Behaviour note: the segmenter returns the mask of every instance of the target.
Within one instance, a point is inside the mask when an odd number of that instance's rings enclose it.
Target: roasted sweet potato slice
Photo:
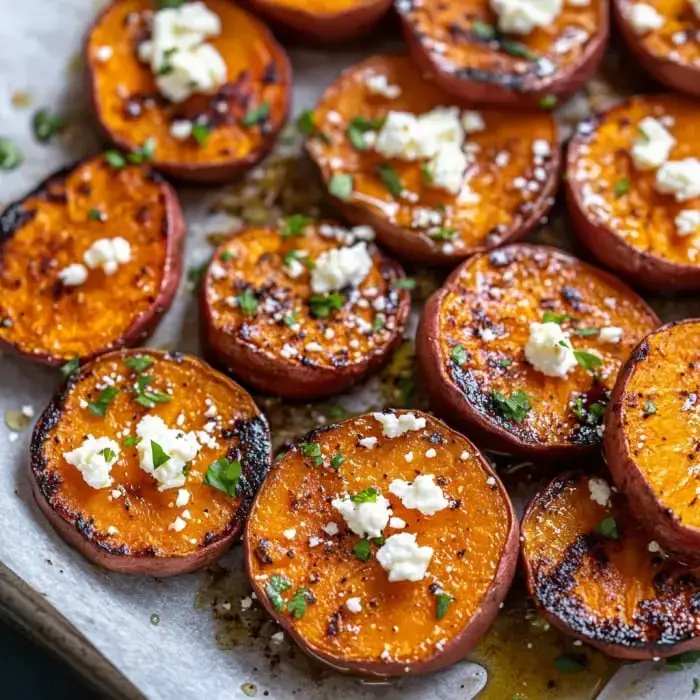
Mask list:
[[[471,442],[428,414],[386,411],[354,418],[310,433],[279,460],[261,488],[251,512],[244,540],[246,564],[257,597],[285,630],[305,651],[339,671],[361,675],[387,677],[430,672],[460,660],[476,643],[492,622],[511,583],[517,558],[518,542],[517,525],[508,495],[497,477]]]
[[[226,81],[209,93],[197,92],[181,102],[172,102],[159,90],[152,67],[139,57],[140,47],[151,39],[154,5],[151,0],[116,0],[102,12],[88,35],[85,47],[89,89],[99,124],[107,137],[122,149],[150,159],[158,170],[171,177],[197,182],[222,182],[253,166],[270,150],[287,117],[290,102],[291,68],[285,52],[261,22],[228,0],[199,0],[220,19],[220,34],[208,38],[206,44],[218,51],[225,65]],[[168,63],[159,70],[167,75]]]
[[[381,365],[400,341],[410,307],[410,293],[394,285],[405,277],[402,268],[370,243],[375,233],[367,226],[348,230],[329,222],[316,222],[304,216],[294,216],[282,222],[279,228],[247,229],[219,246],[204,277],[202,292],[203,342],[214,360],[245,382],[264,392],[296,399],[316,398],[341,392]]]
[[[697,607],[700,585],[699,571],[667,556],[656,541],[643,531],[632,514],[640,515],[622,495],[612,492],[606,478],[597,475],[573,472],[556,477],[528,506],[522,522],[522,557],[529,591],[541,613],[553,625],[612,656],[625,659],[647,659],[665,657],[685,651],[700,649],[700,613]]]
[[[565,97],[576,91],[595,70],[603,55],[609,32],[609,8],[606,0],[562,4],[561,12],[546,26],[536,27],[527,34],[499,32],[499,19],[493,10],[494,0],[461,0],[450,2],[439,0],[396,0],[396,6],[401,18],[407,43],[412,56],[421,68],[432,76],[436,83],[458,98],[478,103],[552,107],[560,97]]]
[[[567,202],[577,235],[599,260],[636,284],[651,288],[700,289],[700,196],[694,196],[692,191],[675,194],[659,181],[670,167],[684,166],[700,157],[700,140],[697,129],[700,107],[691,100],[671,95],[634,97],[610,109],[592,122],[583,122],[570,145],[567,161]],[[661,146],[661,156],[655,152]]]
[[[249,0],[249,4],[265,17],[282,25],[303,36],[319,42],[328,43],[344,41],[360,35],[369,30],[385,14],[392,4],[391,0]]]
[[[76,356],[84,360],[111,349],[138,344],[151,333],[173,300],[181,276],[181,246],[184,233],[184,220],[175,192],[159,175],[143,165],[114,169],[100,155],[51,176],[24,198],[8,206],[0,217],[0,346],[17,352],[30,359],[57,366]]]
[[[346,70],[326,91],[312,117],[306,148],[320,169],[336,207],[353,223],[373,225],[380,242],[398,256],[430,264],[453,265],[470,255],[522,237],[532,230],[551,206],[557,182],[560,158],[553,118],[542,112],[522,112],[516,120],[511,113],[494,111],[475,112],[447,106],[453,101],[442,89],[419,76],[413,63],[406,56],[374,56]],[[465,156],[447,154],[445,161],[464,157],[464,170],[457,169],[457,189],[454,193],[436,185],[438,172],[450,171],[453,164],[425,155],[449,135],[457,139],[456,150],[465,152]],[[386,156],[401,151],[395,147],[404,139],[406,149],[401,157]],[[407,138],[401,131],[402,125],[411,133]],[[423,116],[418,125],[409,122]]]
[[[697,345],[700,321],[690,320],[664,326],[641,341],[621,371],[614,388],[605,422],[606,430],[604,450],[612,476],[618,486],[627,496],[634,511],[658,541],[667,548],[697,554],[700,550],[700,517],[697,512],[697,503],[700,492],[700,470],[698,457],[700,446],[700,429],[698,422],[700,387],[700,352]]]
[[[269,427],[252,399],[239,385],[217,372],[197,358],[147,349],[116,352],[104,355],[72,375],[41,416],[33,433],[29,469],[31,486],[39,506],[58,533],[88,559],[105,568],[125,573],[165,576],[189,572],[215,561],[240,535],[255,494],[269,468],[271,459]]]
[[[433,407],[451,423],[463,428],[479,443],[492,449],[539,459],[569,458],[595,451],[600,444],[605,406],[620,366],[639,339],[658,326],[658,319],[642,299],[617,279],[562,252],[549,247],[518,244],[472,258],[455,271],[426,304],[418,330],[416,355]]]
[[[642,3],[629,0],[613,0],[612,5],[616,20],[626,43],[644,68],[657,80],[670,88],[700,97],[700,42],[696,39],[700,14],[693,10],[693,2],[664,2],[657,0]]]

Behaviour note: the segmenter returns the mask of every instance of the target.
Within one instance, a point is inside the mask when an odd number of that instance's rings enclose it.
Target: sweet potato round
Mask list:
[[[616,484],[628,497],[634,511],[657,540],[669,549],[696,554],[700,551],[700,521],[696,506],[700,484],[700,469],[697,465],[700,436],[697,419],[700,378],[697,344],[700,320],[687,320],[664,326],[640,342],[619,374],[606,416],[604,450],[610,471]]]
[[[401,267],[370,243],[369,250],[373,262],[371,270],[359,287],[350,287],[342,291],[342,308],[322,317],[314,314],[310,272],[305,263],[299,276],[292,278],[284,261],[300,252],[296,260],[314,262],[325,251],[343,247],[360,240],[354,233],[329,222],[315,223],[310,220],[296,235],[285,235],[285,223],[280,228],[248,229],[226,241],[217,250],[204,276],[201,295],[203,344],[216,364],[224,367],[245,383],[265,392],[294,399],[313,399],[340,393],[380,366],[400,342],[410,308],[410,293],[394,286],[395,281],[405,276]],[[253,295],[255,309],[244,309],[239,302],[243,294]]]
[[[320,169],[327,186],[336,175],[347,174],[354,178],[353,191],[346,200],[332,197],[333,205],[354,223],[374,226],[381,244],[399,257],[430,264],[453,266],[470,255],[523,237],[534,228],[551,207],[557,184],[560,160],[555,124],[551,116],[542,112],[523,112],[515,120],[510,112],[486,111],[482,113],[486,129],[468,135],[464,144],[470,148],[471,157],[461,197],[425,184],[421,161],[387,160],[373,149],[358,150],[349,139],[348,128],[357,117],[381,121],[391,110],[420,114],[454,102],[443,90],[418,75],[414,65],[405,55],[383,55],[370,58],[346,70],[326,91],[314,113],[315,131],[307,142],[307,150]],[[371,74],[385,76],[389,84],[400,88],[402,94],[392,99],[369,91],[365,81]],[[376,168],[387,163],[398,173],[405,191],[398,198],[383,184]],[[453,237],[438,235],[439,230],[455,232]],[[424,221],[428,213],[437,220]]]
[[[647,116],[673,119],[675,123],[669,129],[677,142],[669,155],[670,161],[700,156],[700,140],[697,136],[697,124],[700,117],[700,107],[688,98],[671,95],[634,97],[610,109],[590,122],[583,122],[570,144],[568,153],[566,190],[569,213],[578,237],[600,261],[635,284],[654,289],[662,288],[679,290],[700,288],[700,256],[698,252],[700,232],[683,236],[677,233],[674,219],[681,210],[697,208],[700,198],[678,203],[672,195],[660,193],[655,189],[656,171],[640,171],[635,168],[630,155],[632,144],[639,136],[638,123]]]
[[[616,22],[627,45],[642,66],[657,80],[669,88],[700,97],[700,43],[694,38],[698,25],[698,20],[689,2],[671,3],[657,2],[653,0],[649,3],[664,19],[663,27],[641,35],[637,34],[627,18],[628,10],[633,3],[628,0],[615,0],[611,2]]]
[[[369,30],[388,10],[392,4],[392,0],[330,0],[249,0],[249,4],[263,16],[286,27],[303,36],[318,42],[329,43],[342,42],[359,36]]]
[[[536,459],[570,458],[594,452],[601,443],[603,410],[619,368],[638,340],[660,324],[657,317],[639,296],[615,278],[560,251],[544,246],[517,244],[467,260],[426,303],[417,333],[417,358],[433,408],[449,422],[466,431],[478,443],[492,449]],[[562,324],[576,350],[595,351],[603,360],[598,377],[578,365],[564,379],[545,376],[526,361],[524,351],[531,323],[543,321],[545,313],[564,316]],[[515,392],[524,392],[532,406],[519,420],[505,414],[493,391],[509,399]],[[623,330],[619,343],[601,341],[594,329],[613,326]]]
[[[84,361],[113,348],[138,345],[153,331],[173,300],[180,278],[182,264],[181,251],[185,228],[183,215],[174,190],[156,173],[144,166],[131,166],[115,170],[100,155],[52,175],[24,198],[9,205],[0,216],[0,347],[16,352],[32,360],[58,367],[76,355]],[[115,274],[107,275],[101,268],[89,270],[86,282],[78,286],[65,286],[58,277],[61,270],[71,264],[84,264],[83,255],[98,239],[122,237],[131,245],[131,261],[120,264]]]
[[[425,427],[388,439],[372,413],[315,431],[290,450],[274,466],[256,498],[244,536],[246,567],[258,599],[289,635],[308,653],[341,672],[374,677],[404,676],[435,671],[463,658],[490,626],[511,583],[517,559],[518,527],[508,495],[492,469],[468,440],[428,414],[413,413],[425,421]],[[404,529],[384,528],[384,538],[403,532],[416,534],[419,546],[433,546],[434,552],[425,578],[417,582],[388,580],[388,574],[376,559],[377,543],[369,543],[369,559],[361,561],[353,548],[361,539],[346,527],[345,521],[330,502],[337,496],[354,495],[374,486],[389,500],[393,513],[407,523]],[[392,479],[414,480],[419,474],[432,475],[451,505],[430,516],[406,507],[388,490]],[[285,604],[301,586],[310,591],[306,612],[297,619],[284,604],[270,600],[268,585],[272,576],[284,576],[291,586],[283,595]],[[438,594],[453,598],[440,620],[437,614]],[[363,610],[352,613],[344,601],[358,597]],[[318,460],[303,454],[311,445],[320,448]],[[335,469],[330,461],[339,454],[346,459]],[[371,448],[361,446],[359,439],[377,439]],[[334,523],[339,532],[328,535],[328,523]]]
[[[248,394],[241,387],[197,358],[146,349],[115,352],[102,356],[72,375],[42,414],[33,432],[29,468],[30,483],[37,503],[57,532],[86,558],[104,568],[123,573],[165,576],[187,573],[212,563],[240,536],[253,499],[271,463],[271,449],[268,423]],[[168,527],[183,511],[174,504],[179,489],[158,490],[156,479],[140,468],[137,447],[124,441],[136,436],[136,426],[145,415],[160,416],[170,428],[177,426],[185,432],[197,430],[202,448],[191,463],[184,487],[191,495],[186,507],[191,517],[183,531],[176,532]],[[80,446],[86,436],[109,437],[120,445],[120,455],[111,472],[112,486],[94,490],[84,480],[79,470],[66,461],[63,454]],[[203,482],[209,464],[224,457],[240,461],[243,470],[235,499]],[[154,377],[147,388],[170,393],[171,401],[148,408],[139,403],[134,388],[140,374]],[[116,386],[120,391],[107,407],[104,417],[94,414],[88,402],[98,402],[103,386]],[[126,360],[147,357],[154,362],[141,373],[126,367]]]
[[[551,27],[536,29],[528,35],[501,35],[496,29],[497,20],[487,0],[462,0],[450,2],[439,0],[396,0],[410,53],[420,68],[431,76],[438,85],[457,98],[480,104],[524,106],[549,106],[549,101],[567,97],[580,88],[596,69],[603,56],[609,33],[609,10],[607,0],[591,0],[590,4],[575,6],[564,3],[560,14]]]
[[[198,94],[179,104],[170,103],[158,90],[151,68],[138,59],[138,45],[149,37],[150,30],[147,18],[153,7],[151,0],[116,0],[101,13],[87,36],[85,49],[88,87],[100,127],[108,138],[124,151],[137,151],[151,138],[156,144],[151,161],[159,171],[171,177],[194,182],[213,183],[225,181],[250,168],[269,152],[288,115],[292,80],[289,59],[265,25],[235,4],[226,0],[201,0],[221,19],[222,33],[209,42],[219,51],[227,66],[228,82],[211,95]],[[193,136],[185,140],[177,139],[171,132],[172,122],[180,120],[192,121],[204,118],[211,129],[202,146]],[[269,105],[267,113],[250,126],[244,123],[245,116],[265,104]],[[99,50],[108,46],[113,54],[106,60],[101,60]]]
[[[541,614],[553,625],[611,656],[624,659],[651,659],[700,649],[700,616],[696,602],[700,592],[699,571],[660,553],[657,542],[642,530],[632,514],[639,515],[621,494],[614,494],[606,505],[592,499],[590,481],[602,479],[594,474],[574,472],[558,476],[531,501],[522,520],[522,557],[528,589]],[[598,501],[606,501],[597,493]]]

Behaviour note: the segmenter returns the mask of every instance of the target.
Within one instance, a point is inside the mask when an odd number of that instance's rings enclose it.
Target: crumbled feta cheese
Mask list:
[[[290,529],[286,529],[283,531],[283,535],[286,539],[290,540],[293,540],[296,536],[296,528],[288,528]]]
[[[394,516],[389,519],[389,527],[396,529],[402,529],[406,527],[407,523],[401,518]]]
[[[389,99],[395,99],[401,95],[401,90],[399,86],[393,85],[390,84],[386,75],[380,74],[370,74],[365,80],[365,84],[371,94],[375,94],[383,96]]]
[[[313,341],[314,342],[307,343],[305,347],[306,351],[311,352],[322,352],[324,348],[323,347],[320,343]]]
[[[405,112],[389,111],[373,145],[374,149],[386,158],[399,158],[410,161],[420,158],[422,154],[419,148],[420,143],[420,131],[417,117],[413,114]]]
[[[320,538],[315,536],[311,536],[308,541],[308,544],[309,548],[314,548],[322,543],[324,541]]]
[[[357,287],[365,280],[372,267],[372,259],[368,251],[366,243],[361,241],[350,247],[334,248],[324,252],[317,258],[311,276],[311,286],[314,293],[322,294],[342,289],[349,286]]]
[[[502,32],[525,35],[540,27],[551,27],[562,10],[562,0],[490,0],[491,7],[498,17],[498,27]]]
[[[93,269],[102,268],[106,275],[112,275],[117,271],[119,264],[123,264],[128,263],[131,259],[131,247],[128,241],[120,236],[113,238],[105,238],[99,239],[93,243],[83,256],[84,261],[88,268]]]
[[[115,536],[119,533],[118,529],[115,526],[111,525],[107,527],[107,534],[111,536]]]
[[[102,63],[109,61],[113,54],[113,50],[111,46],[105,45],[96,48],[95,52],[95,56],[98,61]]]
[[[423,580],[427,572],[434,550],[428,546],[418,546],[415,534],[407,533],[399,533],[389,537],[376,553],[377,560],[388,573],[389,582],[404,581],[410,581],[415,582]]]
[[[186,140],[192,135],[193,123],[188,120],[174,120],[170,127],[170,134],[177,140]]]
[[[94,489],[106,488],[112,485],[113,480],[110,474],[112,467],[119,458],[120,448],[117,442],[106,437],[95,438],[90,434],[79,447],[71,451],[64,453],[64,460],[79,470],[85,482]]]
[[[358,442],[360,446],[364,447],[367,449],[372,449],[376,446],[377,442],[377,437],[364,437],[366,438],[361,438]]]
[[[168,428],[163,419],[158,416],[146,415],[140,421],[136,427],[137,436],[141,439],[137,447],[141,469],[155,478],[159,483],[158,489],[162,491],[171,488],[180,488],[185,484],[186,478],[183,472],[185,465],[196,457],[201,447],[194,432],[186,432]],[[156,469],[153,462],[153,449],[152,443],[158,444],[169,459]]]
[[[173,522],[168,525],[168,529],[176,532],[180,532],[186,528],[187,522],[182,518],[178,516]]]
[[[459,461],[466,461],[468,460],[470,455],[469,454],[467,451],[463,451],[460,455],[459,459],[461,460]]]
[[[345,604],[348,610],[353,613],[360,613],[362,610],[361,598],[357,597],[352,597],[347,600]]]
[[[525,356],[527,360],[534,368],[547,376],[560,378],[566,377],[569,371],[574,368],[577,364],[573,349],[566,335],[559,324],[553,322],[539,323],[535,322],[530,325],[530,334],[525,347]]]
[[[295,279],[299,278],[307,269],[306,265],[296,257],[290,256],[286,256],[284,262],[284,267],[286,272],[290,278]]]
[[[599,335],[599,339],[601,342],[618,343],[621,341],[623,334],[623,329],[619,327],[613,326],[610,326],[601,328]]]
[[[435,476],[423,474],[416,477],[412,483],[399,479],[392,480],[389,487],[389,491],[400,499],[405,508],[419,510],[423,515],[430,516],[448,507],[449,503],[440,487],[434,482]]]
[[[678,161],[669,161],[663,164],[657,172],[655,185],[658,192],[675,195],[676,202],[682,202],[700,196],[700,160],[696,158],[688,158]]]
[[[536,139],[533,143],[532,148],[533,154],[536,158],[540,159],[548,157],[551,153],[551,145],[547,140],[543,139]]]
[[[480,112],[474,111],[464,111],[461,116],[461,123],[465,133],[468,134],[484,131],[486,127],[483,117]]]
[[[392,412],[386,413],[377,412],[372,414],[375,419],[382,425],[382,432],[385,437],[392,439],[400,436],[410,431],[417,431],[426,427],[426,420],[422,417],[418,417],[413,413],[406,413],[398,415]]]
[[[700,229],[700,210],[682,210],[675,218],[675,223],[678,235],[682,236],[686,236],[694,234]]]
[[[324,532],[330,536],[334,536],[338,534],[339,530],[338,525],[334,522],[330,522],[323,526],[322,528]]]
[[[646,3],[637,2],[630,5],[627,9],[625,14],[628,21],[636,34],[640,35],[644,35],[663,26],[665,22],[664,17],[658,13],[654,7]]]
[[[178,491],[177,497],[175,503],[176,507],[180,508],[186,506],[190,501],[191,493],[186,489],[181,488]]]
[[[588,485],[591,499],[603,507],[608,507],[612,504],[610,500],[612,492],[608,483],[603,478],[595,477],[588,480]]]
[[[390,503],[384,496],[378,495],[375,502],[354,503],[349,495],[342,498],[335,498],[332,502],[332,506],[342,515],[350,529],[356,534],[363,537],[380,537],[389,520],[391,513]]]
[[[181,517],[186,520],[190,520],[192,516],[191,515],[191,511],[190,513],[189,509],[182,510]]]
[[[77,263],[73,263],[60,270],[57,277],[64,286],[80,286],[86,282],[88,275],[87,269],[81,264]]]
[[[284,344],[280,352],[282,356],[286,359],[291,359],[297,355],[297,351],[292,345],[288,344]]]
[[[428,184],[430,187],[442,189],[454,195],[459,194],[464,184],[464,175],[468,162],[467,157],[462,150],[461,146],[457,144],[445,144],[428,162],[426,168],[430,176]]]
[[[425,457],[429,459],[434,459],[437,455],[437,451],[433,448],[429,448],[425,453]]]
[[[648,551],[652,553],[658,553],[661,551],[661,547],[657,541],[650,541],[648,544]]]
[[[656,169],[667,160],[671,150],[676,143],[676,139],[668,132],[661,122],[651,117],[646,117],[637,124],[641,136],[633,142],[631,153],[632,160],[636,168],[643,171]]]
[[[413,451],[410,451],[405,454],[404,455],[404,459],[407,463],[411,463],[414,459],[414,455]]]

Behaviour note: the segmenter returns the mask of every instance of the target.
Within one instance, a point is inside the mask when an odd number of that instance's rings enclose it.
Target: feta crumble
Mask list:
[[[375,502],[354,503],[349,495],[341,498],[335,498],[332,502],[332,506],[342,515],[350,529],[356,534],[362,537],[380,537],[383,529],[387,526],[391,513],[390,503],[385,497],[378,495]]]
[[[316,260],[311,276],[311,286],[314,293],[322,294],[342,289],[348,286],[357,287],[365,280],[372,267],[372,259],[368,251],[366,243],[361,241],[350,247],[335,248],[324,252]]]
[[[661,122],[651,117],[646,117],[639,122],[638,127],[641,136],[633,142],[631,153],[632,160],[636,168],[643,171],[656,169],[667,160],[671,150],[677,141]]]
[[[180,488],[178,491],[177,497],[175,503],[176,507],[180,508],[186,506],[190,502],[191,494],[189,490]]]
[[[674,222],[675,222],[677,234],[681,236],[686,236],[694,234],[700,229],[700,210],[682,210],[675,218]]]
[[[352,597],[347,600],[345,604],[348,610],[352,613],[360,613],[362,610],[361,598],[357,597]]]
[[[611,503],[611,496],[612,492],[608,483],[603,478],[596,477],[589,479],[588,484],[591,499],[603,507],[610,507]]]
[[[426,427],[426,420],[422,417],[417,417],[413,412],[397,415],[394,413],[386,413],[376,412],[371,415],[382,425],[382,432],[384,436],[391,439],[399,437],[407,432],[420,430]]]
[[[677,202],[682,202],[700,196],[700,160],[695,158],[686,158],[679,161],[669,161],[663,164],[656,173],[656,190],[662,193],[674,195]]]
[[[644,35],[663,26],[665,22],[664,17],[658,13],[654,7],[646,3],[639,2],[629,6],[626,12],[626,18],[637,35]]]
[[[623,329],[619,327],[613,326],[610,326],[601,328],[599,335],[600,342],[617,343],[621,342],[623,334]]]
[[[393,85],[390,84],[386,75],[380,74],[370,74],[365,80],[365,85],[370,93],[383,96],[389,99],[395,99],[401,95],[401,90],[399,86]]]
[[[416,541],[416,535],[409,533],[399,533],[389,537],[376,553],[377,560],[388,573],[389,582],[406,581],[416,582],[424,579],[434,552],[433,548],[426,546],[419,546]]]
[[[525,356],[528,362],[537,370],[550,377],[562,378],[567,376],[570,370],[574,368],[577,364],[573,349],[570,344],[566,335],[559,324],[553,322],[539,323],[535,322],[530,325],[530,334],[525,347]]]
[[[63,458],[70,464],[79,470],[85,482],[93,489],[100,489],[109,487],[114,483],[110,473],[113,466],[119,458],[120,450],[119,444],[107,437],[94,438],[92,434],[88,436],[79,447],[71,451],[64,453]],[[106,455],[111,456],[108,460]]]
[[[188,139],[191,136],[193,128],[193,123],[188,120],[174,120],[170,127],[170,132],[174,139],[183,141]]]
[[[462,113],[461,119],[461,123],[465,133],[468,134],[484,131],[486,127],[484,119],[480,112],[468,110]]]
[[[389,487],[389,491],[400,499],[405,508],[419,510],[423,515],[431,516],[449,506],[449,502],[445,497],[443,491],[434,481],[434,475],[423,474],[416,477],[412,483],[399,479],[392,480]]]
[[[84,265],[77,263],[73,263],[60,270],[57,277],[64,286],[79,286],[85,283],[88,276],[88,272]]]
[[[366,438],[361,438],[358,442],[359,445],[368,449],[372,449],[376,446],[377,442],[377,437],[364,437]]]
[[[524,35],[528,34],[538,27],[550,27],[562,11],[562,0],[490,0],[491,7],[498,17],[498,28],[503,32]]]
[[[131,247],[128,241],[120,236],[113,238],[104,238],[96,240],[85,253],[83,259],[88,268],[93,269],[102,268],[106,275],[112,275],[117,271],[119,264],[123,264],[128,263],[131,259]]]

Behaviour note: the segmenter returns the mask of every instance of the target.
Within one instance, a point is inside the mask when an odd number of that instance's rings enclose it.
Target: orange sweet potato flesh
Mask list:
[[[247,393],[241,387],[196,358],[146,349],[115,352],[102,356],[73,375],[42,414],[33,433],[29,469],[31,485],[38,504],[60,535],[89,559],[102,567],[119,572],[163,576],[184,573],[205,566],[222,554],[240,534],[255,493],[270,466],[271,454],[269,431],[266,420]],[[191,495],[185,507],[175,507],[178,488],[159,491],[157,479],[140,468],[137,446],[124,444],[128,437],[136,437],[136,426],[145,415],[159,416],[171,428],[179,427],[184,431],[202,431],[210,420],[217,424],[207,432],[215,442],[203,446],[191,464],[184,487]],[[96,490],[86,483],[78,469],[67,462],[63,454],[80,446],[87,435],[112,438],[120,447],[119,459],[111,469],[113,485]],[[233,497],[202,482],[210,463],[225,457],[241,461],[243,477],[239,483],[239,496]],[[125,366],[125,360],[146,356],[154,362],[144,373],[154,377],[148,387],[163,392],[170,388],[171,401],[148,408],[136,403],[134,389],[139,374]],[[107,408],[104,418],[94,414],[83,402],[97,402],[108,376],[120,391]],[[178,532],[168,526],[187,509],[191,516],[183,530]],[[216,408],[218,418],[204,416],[212,403]],[[116,528],[118,534],[110,534],[110,528]],[[114,490],[122,492],[114,499]]]
[[[700,43],[694,38],[698,28],[698,19],[692,8],[692,4],[683,0],[650,0],[647,4],[651,5],[663,18],[663,26],[642,35],[636,33],[626,18],[632,3],[628,0],[613,0],[612,6],[617,22],[625,41],[644,68],[656,79],[670,88],[696,96],[700,95]]]
[[[609,504],[603,505],[591,498],[590,480],[601,476],[575,472],[556,477],[528,506],[522,522],[522,556],[529,591],[540,611],[553,625],[612,656],[624,659],[646,659],[663,657],[700,648],[700,616],[696,603],[700,590],[699,571],[659,552],[658,545],[640,527],[623,495],[614,493]],[[617,528],[617,540],[603,534],[612,532],[606,526]]]
[[[700,289],[700,232],[684,236],[678,235],[674,220],[681,210],[696,209],[700,206],[700,197],[677,203],[673,195],[660,193],[655,189],[656,171],[636,170],[629,151],[640,136],[638,123],[647,116],[671,123],[669,130],[678,143],[670,150],[669,161],[700,157],[700,141],[697,130],[700,108],[690,99],[671,95],[634,97],[610,109],[591,124],[586,123],[572,141],[567,157],[567,201],[576,232],[584,244],[605,264],[637,284],[652,288]],[[622,183],[626,191],[620,195],[619,188]]]
[[[160,176],[142,165],[113,170],[101,156],[81,162],[73,168],[54,174],[23,199],[9,205],[0,217],[0,346],[17,352],[30,359],[57,366],[76,356],[86,359],[116,347],[136,345],[149,335],[171,303],[178,286],[181,270],[181,246],[184,233],[184,219],[174,191]],[[131,261],[121,264],[113,275],[107,275],[100,269],[90,270],[86,282],[80,286],[66,287],[59,280],[59,271],[71,264],[83,264],[83,255],[98,239],[122,237],[131,244]],[[103,219],[95,218],[96,211]]]
[[[427,302],[418,331],[417,342],[418,361],[433,406],[445,419],[467,431],[478,443],[496,450],[540,459],[570,458],[597,450],[600,443],[603,410],[620,367],[638,341],[659,324],[657,317],[638,295],[615,278],[560,251],[544,246],[518,244],[475,257],[463,264]],[[603,363],[592,372],[577,364],[565,378],[544,376],[525,359],[524,350],[532,322],[543,322],[545,313],[568,317],[561,323],[575,350],[597,353]],[[492,394],[497,391],[506,398],[517,392],[525,392],[532,407],[518,419],[507,416]],[[603,342],[595,331],[608,326],[622,328],[621,342]],[[454,352],[458,345],[463,349],[463,358]]]
[[[270,150],[277,134],[284,125],[289,107],[291,70],[287,56],[266,27],[258,20],[228,0],[203,0],[208,9],[220,16],[222,27],[221,35],[209,41],[220,53],[227,66],[227,82],[213,95],[198,94],[179,104],[172,104],[160,94],[150,67],[139,60],[137,52],[140,43],[149,38],[150,30],[146,18],[154,8],[152,0],[116,0],[103,11],[88,35],[85,51],[88,70],[88,85],[99,124],[108,137],[126,152],[138,149],[149,139],[155,139],[154,165],[164,174],[181,179],[205,182],[223,181],[252,166]],[[169,131],[174,120],[204,118],[213,126],[203,146],[194,138],[179,141]],[[264,104],[269,105],[269,114],[260,122],[247,127],[243,122],[245,115]],[[106,61],[99,59],[99,49],[106,46],[112,49],[112,56]]]
[[[512,580],[517,557],[517,525],[507,493],[485,460],[468,440],[428,414],[415,413],[427,419],[425,428],[388,439],[371,413],[312,432],[303,442],[319,445],[325,466],[315,466],[312,458],[303,456],[297,444],[276,463],[256,498],[244,537],[246,566],[257,597],[302,649],[340,671],[367,676],[402,676],[433,671],[457,661],[472,648],[493,620]],[[343,517],[330,504],[334,497],[358,493],[372,486],[390,501],[394,514],[407,522],[405,529],[385,528],[385,538],[401,532],[416,533],[419,546],[433,546],[434,552],[425,578],[419,582],[391,581],[376,558],[377,544],[371,544],[372,557],[362,562],[352,552],[360,538],[347,528]],[[393,478],[411,481],[421,474],[432,474],[452,505],[428,517],[404,506],[388,489]],[[286,604],[298,589],[307,588],[315,602],[309,602],[305,614],[297,618],[283,606],[278,611],[266,592],[271,576],[284,576],[292,586],[282,594]],[[438,621],[436,596],[441,591],[454,598]],[[362,611],[351,613],[344,602],[353,597],[361,598]],[[359,445],[357,439],[375,436],[377,443],[371,450]],[[346,458],[336,471],[328,463],[337,453]],[[334,522],[340,531],[331,536],[322,528]],[[412,451],[412,463],[404,457]]]
[[[410,293],[392,286],[396,280],[405,276],[401,267],[370,244],[373,267],[358,288],[342,292],[342,308],[321,319],[313,314],[310,270],[306,266],[298,277],[291,277],[285,264],[290,255],[296,255],[299,261],[315,261],[324,252],[344,245],[329,233],[346,230],[331,222],[311,222],[299,229],[300,235],[286,235],[284,223],[280,228],[248,229],[226,241],[217,250],[204,278],[201,295],[204,344],[216,363],[225,367],[244,382],[264,392],[297,399],[307,399],[338,394],[381,365],[400,341],[410,307]],[[252,312],[235,303],[241,294],[251,294],[257,303]]]
[[[657,540],[670,549],[696,554],[700,548],[700,518],[697,512],[698,488],[700,484],[697,464],[700,435],[697,419],[697,403],[700,384],[700,368],[697,345],[700,321],[690,320],[664,326],[648,336],[637,346],[618,377],[606,419],[605,454],[614,480],[627,495],[634,510]]]
[[[391,0],[249,0],[249,4],[264,16],[299,33],[308,38],[325,43],[341,42],[356,37],[366,32],[385,14],[392,4]]]
[[[576,91],[594,71],[602,58],[609,32],[609,10],[607,0],[593,0],[588,4],[575,7],[564,3],[560,14],[550,26],[535,29],[527,35],[513,34],[501,35],[496,31],[498,20],[488,0],[461,0],[450,2],[439,0],[414,0],[401,4],[405,9],[399,10],[407,43],[412,56],[423,70],[431,74],[437,83],[457,97],[479,103],[537,105],[544,97],[564,97]]]
[[[372,57],[348,69],[328,89],[317,106],[314,116],[318,136],[308,139],[307,149],[319,167],[326,183],[336,174],[351,174],[354,179],[353,191],[346,202],[334,197],[333,203],[352,222],[370,224],[376,229],[380,242],[398,256],[426,263],[453,266],[467,256],[525,236],[549,209],[556,186],[560,159],[554,122],[549,114],[523,111],[516,121],[509,112],[482,111],[486,130],[468,135],[467,143],[479,146],[467,171],[468,186],[474,197],[459,197],[425,184],[420,161],[388,160],[373,150],[360,151],[351,144],[346,132],[352,120],[358,116],[381,121],[391,110],[422,114],[454,102],[441,88],[419,76],[412,61],[401,55],[382,55]],[[369,74],[385,75],[390,85],[401,88],[401,95],[392,99],[370,92],[365,82]],[[393,167],[400,177],[405,193],[398,198],[388,190],[377,173],[377,167],[385,163]],[[416,217],[427,210],[440,214],[440,225],[416,225]],[[549,156],[536,158],[532,148],[536,140],[546,142],[550,148]],[[456,236],[447,240],[429,235],[440,229],[453,230]]]

